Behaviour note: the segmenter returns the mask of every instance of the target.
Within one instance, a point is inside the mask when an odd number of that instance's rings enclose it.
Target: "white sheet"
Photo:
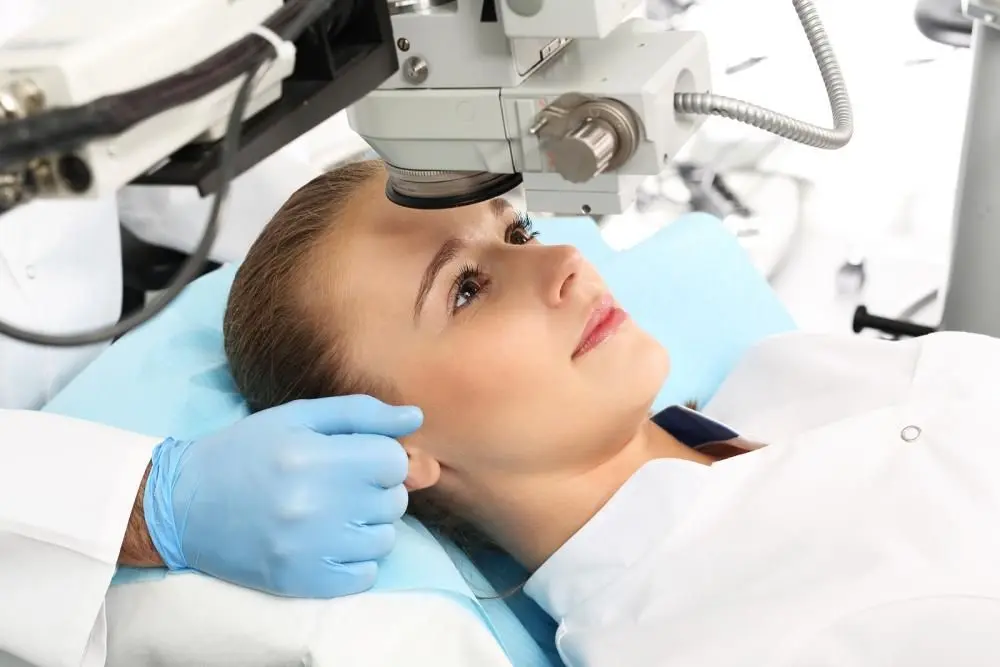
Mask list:
[[[471,610],[442,595],[414,592],[378,592],[331,600],[298,600],[278,598],[233,586],[201,575],[183,573],[160,580],[113,587],[108,594],[106,607],[109,628],[108,667],[191,667],[270,667],[288,665],[318,667],[387,667],[432,665],[436,667],[510,667],[510,662],[488,629]]]

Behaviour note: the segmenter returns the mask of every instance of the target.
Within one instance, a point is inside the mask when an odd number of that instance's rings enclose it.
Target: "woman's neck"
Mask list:
[[[481,505],[473,520],[529,571],[535,570],[598,512],[634,473],[651,460],[662,458],[679,458],[709,465],[716,459],[693,450],[650,421],[645,421],[632,439],[613,457],[586,470],[548,475],[543,479],[536,477],[519,479],[503,491],[503,498],[491,498]]]

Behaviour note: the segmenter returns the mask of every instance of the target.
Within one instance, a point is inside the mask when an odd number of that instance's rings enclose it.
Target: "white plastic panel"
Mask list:
[[[497,88],[519,84],[529,72],[555,53],[562,44],[552,44],[553,38],[508,39],[500,22],[481,22],[482,3],[460,0],[422,13],[405,13],[391,17],[401,69],[381,85],[381,89],[452,88]],[[416,83],[408,80],[404,74],[405,62],[412,58],[418,58],[427,69],[426,80]]]
[[[589,39],[605,37],[641,5],[641,0],[497,0],[505,33],[510,37],[564,37]]]
[[[466,89],[462,90],[381,90],[372,92],[348,110],[348,118],[352,129],[359,134],[385,159],[398,166],[417,169],[480,170],[507,174],[514,171],[501,106],[499,89]]]
[[[624,23],[604,40],[574,41],[559,60],[535,74],[518,87],[503,90],[504,113],[517,171],[524,171],[530,206],[533,190],[570,193],[581,191],[555,173],[537,138],[529,132],[539,110],[568,91],[616,99],[629,105],[642,121],[643,137],[638,149],[630,161],[617,171],[617,175],[648,176],[658,174],[705,121],[702,117],[678,117],[673,108],[674,92],[711,91],[707,44],[702,34],[690,32],[666,32],[641,19]],[[587,202],[594,213],[616,213],[622,210],[607,210],[602,202],[614,202],[595,195],[593,203]],[[548,207],[564,200],[543,195]],[[539,185],[538,172],[548,172],[545,186]],[[602,191],[591,182],[583,184],[585,191]],[[561,208],[557,212],[577,212],[576,208]],[[628,203],[635,194],[628,192]],[[577,198],[568,197],[567,204]]]
[[[591,214],[598,215],[622,213],[633,203],[636,191],[644,178],[640,176],[624,176],[616,174],[602,174],[584,184],[576,184],[568,183],[557,174],[525,173],[523,187],[527,211],[569,215]]]
[[[239,39],[283,5],[281,0],[176,0],[166,3],[156,0],[80,0],[68,3],[10,38],[0,49],[0,87],[13,80],[30,79],[43,89],[48,106],[75,106],[105,95],[131,90],[185,69]],[[80,153],[93,170],[94,184],[88,195],[110,194],[182,146],[209,130],[218,131],[220,121],[226,117],[241,81],[236,81],[194,102],[159,115],[112,140],[95,141]],[[260,81],[248,116],[278,97],[281,81],[290,74],[294,62],[289,57],[273,64]]]

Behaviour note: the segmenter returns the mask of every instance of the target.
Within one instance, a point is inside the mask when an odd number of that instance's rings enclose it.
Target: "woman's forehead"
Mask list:
[[[485,202],[459,208],[436,210],[409,209],[392,203],[384,196],[384,183],[376,183],[359,193],[352,206],[343,212],[348,217],[346,234],[333,234],[330,241],[337,246],[332,253],[340,259],[340,281],[364,284],[352,286],[351,292],[363,287],[370,289],[372,285],[366,281],[374,271],[379,273],[384,286],[399,279],[416,286],[429,263],[445,244],[457,242],[463,247],[473,247],[502,240],[507,223],[509,204]]]
[[[400,249],[417,252],[426,251],[427,245],[439,245],[452,237],[467,242],[474,242],[478,240],[495,239],[498,231],[502,226],[497,214],[510,207],[502,199],[456,208],[435,210],[413,209],[397,205],[385,198],[383,187],[379,187],[373,191],[365,192],[357,212],[355,233],[392,247],[397,253]]]

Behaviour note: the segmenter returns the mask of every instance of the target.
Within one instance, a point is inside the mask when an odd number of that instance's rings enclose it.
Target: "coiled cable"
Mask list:
[[[830,129],[811,124],[748,102],[710,93],[676,93],[674,103],[677,112],[687,114],[720,116],[734,120],[799,143],[823,149],[837,149],[846,145],[853,136],[853,113],[845,81],[821,20],[812,0],[791,0],[805,32],[825,85],[835,126]]]

